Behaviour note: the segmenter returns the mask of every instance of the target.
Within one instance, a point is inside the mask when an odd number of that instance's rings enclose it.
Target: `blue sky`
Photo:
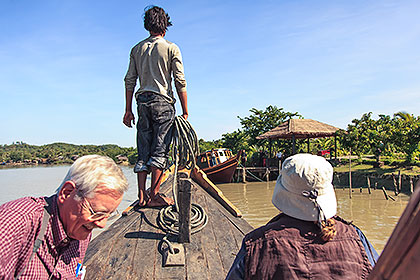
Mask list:
[[[124,77],[128,64],[129,51],[137,42],[148,36],[142,25],[142,15],[145,7],[152,4],[161,6],[170,14],[173,24],[165,37],[179,46],[182,52],[188,88],[190,121],[200,138],[207,140],[219,139],[224,134],[241,128],[237,116],[246,117],[251,108],[264,109],[270,104],[344,129],[354,119],[368,112],[391,115],[401,110],[420,116],[420,2],[383,0],[367,1],[228,1],[81,1],[52,1],[1,0],[0,8],[0,144],[10,144],[15,140],[37,145],[58,142],[81,144],[117,144],[121,146],[135,146],[135,130],[126,128],[122,123],[124,108]]]

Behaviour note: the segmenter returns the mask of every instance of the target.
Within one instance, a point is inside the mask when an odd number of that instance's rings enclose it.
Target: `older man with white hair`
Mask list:
[[[83,261],[85,253],[91,238],[91,233],[94,228],[101,228],[105,227],[107,219],[116,209],[122,199],[123,194],[128,188],[128,183],[120,168],[108,157],[96,155],[89,155],[77,159],[70,168],[57,193],[49,197],[25,197],[0,205],[0,279],[81,279],[83,272]]]

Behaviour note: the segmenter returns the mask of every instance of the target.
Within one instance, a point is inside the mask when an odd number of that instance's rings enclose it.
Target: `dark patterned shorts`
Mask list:
[[[137,163],[134,168],[134,172],[150,171],[150,166],[153,166],[162,169],[166,167],[170,146],[172,138],[173,124],[175,116],[175,109],[173,104],[171,104],[158,94],[150,92],[145,92],[137,95],[137,106],[139,119],[137,123],[137,140],[138,158]]]

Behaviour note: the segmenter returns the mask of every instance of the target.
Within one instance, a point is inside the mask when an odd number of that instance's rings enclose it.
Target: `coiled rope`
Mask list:
[[[196,157],[199,153],[198,139],[194,129],[189,122],[180,116],[176,116],[174,123],[174,132],[172,142],[173,151],[172,152],[172,157],[175,161],[174,177],[173,181],[172,190],[175,204],[161,209],[158,215],[158,223],[162,230],[169,234],[178,235],[179,233],[179,209],[177,195],[177,177],[178,169],[185,169],[192,170],[196,164]],[[195,233],[204,228],[207,223],[208,219],[206,212],[200,205],[192,203],[191,208],[191,234]]]

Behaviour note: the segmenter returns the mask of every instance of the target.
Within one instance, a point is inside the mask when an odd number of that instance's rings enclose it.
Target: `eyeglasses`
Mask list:
[[[87,204],[82,204],[82,206],[87,205],[87,209],[85,206],[86,209],[90,211],[91,215],[90,217],[89,215],[89,219],[95,221],[100,220],[106,218],[108,218],[111,214],[112,213],[100,212],[95,212],[92,208],[89,202],[89,201],[84,198],[83,199],[86,203]]]

